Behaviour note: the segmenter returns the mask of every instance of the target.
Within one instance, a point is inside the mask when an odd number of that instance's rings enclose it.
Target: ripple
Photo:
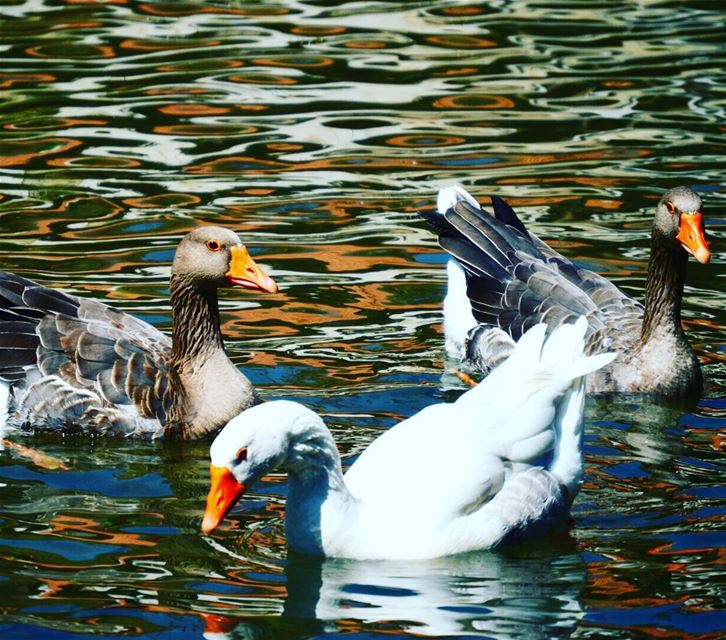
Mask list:
[[[572,538],[509,551],[419,564],[308,562],[286,556],[283,526],[285,476],[272,475],[237,509],[219,538],[197,534],[207,485],[208,443],[89,442],[26,437],[23,441],[62,461],[68,470],[39,469],[7,448],[0,458],[0,584],[3,637],[137,635],[224,633],[229,637],[310,637],[361,634],[551,637],[719,636],[724,598],[718,586],[724,494],[719,468],[724,447],[723,246],[723,25],[721,5],[652,3],[408,2],[277,3],[5,2],[1,12],[0,267],[76,294],[107,301],[168,331],[171,321],[167,286],[173,252],[182,235],[201,223],[230,225],[282,286],[276,297],[225,291],[220,306],[229,354],[266,396],[302,399],[329,421],[347,464],[379,433],[430,403],[458,395],[443,357],[440,306],[445,290],[444,255],[415,211],[434,205],[437,188],[459,181],[484,200],[490,192],[506,197],[532,230],[567,255],[643,298],[652,206],[665,188],[686,183],[700,190],[714,253],[711,265],[689,264],[683,322],[705,369],[708,395],[694,408],[661,407],[643,399],[591,400],[587,406],[586,483],[574,506]]]

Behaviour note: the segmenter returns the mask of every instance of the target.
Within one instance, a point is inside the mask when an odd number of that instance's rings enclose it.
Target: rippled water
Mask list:
[[[222,304],[230,354],[267,397],[298,397],[326,416],[347,459],[398,419],[458,391],[455,379],[445,371],[440,323],[444,256],[414,211],[432,204],[438,188],[459,180],[481,197],[494,192],[508,199],[532,228],[564,253],[642,297],[651,208],[664,188],[692,184],[703,196],[714,257],[708,267],[690,263],[683,317],[708,379],[705,397],[696,407],[663,408],[642,399],[590,400],[587,409],[587,480],[575,506],[571,536],[507,550],[419,563],[359,563],[287,557],[283,533],[285,478],[273,475],[255,489],[217,536],[205,538],[198,533],[207,483],[207,445],[23,437],[21,443],[60,461],[66,468],[41,467],[9,448],[0,454],[0,631],[2,639],[86,637],[194,638],[219,632],[230,638],[457,635],[504,637],[717,637],[726,631],[722,577],[726,511],[723,459],[726,408],[723,160],[726,35],[721,2],[625,2],[175,2],[2,0],[0,9],[0,267],[83,296],[104,299],[168,331],[167,277],[179,236],[203,221],[233,226],[283,287],[274,297],[227,291]]]

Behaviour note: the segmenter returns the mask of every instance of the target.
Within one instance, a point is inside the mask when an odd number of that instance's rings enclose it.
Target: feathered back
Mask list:
[[[529,232],[510,206],[500,198],[492,195],[493,214],[484,210],[474,198],[459,186],[442,189],[439,195],[437,212],[425,211],[419,213],[438,231],[440,244],[464,270],[466,277],[466,295],[473,317],[481,326],[499,328],[516,341],[529,329],[539,323],[545,323],[549,330],[573,322],[580,316],[587,317],[586,351],[593,353],[612,349],[624,352],[637,339],[643,312],[643,306],[625,295],[606,279],[586,269],[579,268]],[[494,367],[507,352],[494,347],[479,366],[486,371]],[[607,378],[607,372],[596,374]]]

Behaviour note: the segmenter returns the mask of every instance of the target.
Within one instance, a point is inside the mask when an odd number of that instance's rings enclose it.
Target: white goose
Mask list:
[[[344,476],[334,439],[320,416],[292,401],[273,401],[252,407],[230,422],[211,444],[211,484],[202,526],[204,533],[211,533],[248,488],[273,468],[282,467],[290,474],[286,513],[286,532],[289,549],[310,554],[365,559],[420,559],[494,547],[515,538],[533,537],[563,524],[581,483],[583,468],[581,446],[584,391],[582,376],[612,361],[614,354],[582,355],[587,322],[582,318],[574,324],[559,326],[545,342],[545,325],[538,325],[523,335],[510,357],[480,384],[463,394],[455,403],[431,405],[382,434],[360,456]]]

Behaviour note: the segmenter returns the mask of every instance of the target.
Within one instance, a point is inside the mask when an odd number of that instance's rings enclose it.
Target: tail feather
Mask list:
[[[481,208],[479,202],[467,191],[458,184],[440,189],[437,196],[437,210],[440,214],[444,214],[458,202],[463,201],[467,202],[474,208]]]
[[[581,317],[574,324],[562,325],[546,336],[547,327],[542,322],[523,334],[510,356],[481,383],[460,397],[458,401],[469,410],[484,410],[497,417],[497,455],[516,465],[541,466],[550,471],[567,490],[568,499],[574,499],[582,479],[582,442],[584,395],[583,376],[610,362],[616,355],[609,353],[587,356],[584,351],[587,320]]]
[[[490,197],[495,216],[496,218],[509,226],[514,228],[521,232],[523,236],[529,240],[531,240],[530,235],[526,228],[510,205],[496,195],[491,195]]]
[[[463,269],[456,259],[452,258],[447,265],[447,274],[448,278],[447,291],[443,304],[444,326],[447,353],[453,357],[461,357],[464,352],[468,334],[477,324],[472,311],[466,291],[466,279]]]
[[[585,399],[585,387],[583,378],[579,378],[573,383],[559,402],[554,422],[555,444],[553,457],[548,469],[561,483],[567,490],[568,503],[571,504],[578,492],[582,483],[584,475],[584,467],[582,457],[582,444],[584,429],[583,415]]]

